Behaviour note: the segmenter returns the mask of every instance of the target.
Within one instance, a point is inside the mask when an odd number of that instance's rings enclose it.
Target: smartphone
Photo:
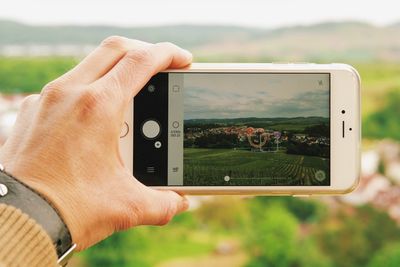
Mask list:
[[[353,67],[343,64],[204,64],[193,64],[185,69],[172,69],[156,74],[134,98],[122,130],[120,147],[124,162],[139,181],[148,186],[163,189],[169,189],[187,194],[243,194],[288,195],[343,194],[352,191],[358,183],[360,171],[360,77]]]

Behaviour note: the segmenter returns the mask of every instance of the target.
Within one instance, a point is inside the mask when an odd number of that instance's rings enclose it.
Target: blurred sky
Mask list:
[[[11,19],[36,24],[105,24],[127,26],[160,25],[183,23],[198,24],[223,24],[274,28],[275,27],[303,24],[310,24],[325,21],[360,20],[379,25],[385,25],[400,21],[400,14],[398,6],[398,0],[329,0],[277,0],[273,1],[263,0],[248,0],[244,1],[230,0],[158,0],[145,0],[139,1],[123,0],[1,0],[0,19]]]

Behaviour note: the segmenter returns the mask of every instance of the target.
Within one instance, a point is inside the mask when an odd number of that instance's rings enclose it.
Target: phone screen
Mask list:
[[[166,177],[157,185],[184,186],[330,186],[330,73],[167,73],[162,83],[167,83],[168,91],[164,97],[168,99],[166,112],[167,122],[167,141],[165,159]]]

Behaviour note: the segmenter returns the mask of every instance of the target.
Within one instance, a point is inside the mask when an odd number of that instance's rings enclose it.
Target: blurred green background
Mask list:
[[[39,92],[43,85],[67,71],[106,36],[117,34],[153,42],[162,41],[172,41],[192,51],[196,62],[239,62],[310,61],[320,63],[341,62],[354,65],[362,77],[362,119],[363,153],[362,181],[360,187],[348,196],[335,196],[303,198],[281,197],[243,197],[233,196],[203,197],[189,197],[193,207],[189,212],[176,216],[170,224],[164,227],[140,227],[116,234],[74,257],[69,266],[75,267],[96,266],[155,266],[159,267],[208,266],[236,266],[259,267],[266,266],[289,267],[366,267],[400,266],[400,89],[400,23],[376,26],[369,23],[349,21],[325,22],[307,25],[269,29],[250,27],[210,25],[177,25],[142,27],[86,26],[36,26],[9,20],[0,20],[0,146],[7,136],[21,100],[27,94]]]

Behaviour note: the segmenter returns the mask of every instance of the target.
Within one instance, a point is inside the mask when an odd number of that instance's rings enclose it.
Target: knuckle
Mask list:
[[[63,83],[61,81],[57,80],[54,80],[48,83],[43,87],[42,92],[45,91],[59,90],[59,89],[63,88]]]
[[[39,99],[40,95],[38,94],[32,94],[27,96],[22,100],[21,104],[20,109],[25,109],[29,107]]]
[[[64,98],[65,94],[63,88],[63,84],[60,82],[56,81],[52,81],[44,86],[41,92],[41,96],[45,103],[48,104],[54,104],[60,102]]]
[[[177,207],[174,205],[169,204],[166,208],[165,212],[158,224],[158,225],[162,226],[168,224],[172,219],[175,215],[177,211]]]
[[[101,98],[101,94],[99,94],[96,90],[90,89],[84,89],[79,92],[76,103],[76,108],[78,111],[78,117],[80,121],[85,121],[89,118],[94,117],[98,114],[99,108],[100,105],[102,101]]]
[[[177,46],[171,42],[162,42],[158,43],[158,45],[164,47],[168,49],[175,49]]]
[[[126,44],[126,38],[121,36],[113,35],[115,36],[110,36],[105,39],[101,42],[101,46],[104,47],[117,50],[125,50]]]
[[[137,65],[141,65],[148,66],[153,64],[154,60],[154,59],[153,55],[149,49],[143,48],[139,48],[134,50],[129,51],[126,55],[127,60],[131,63],[129,64]]]

